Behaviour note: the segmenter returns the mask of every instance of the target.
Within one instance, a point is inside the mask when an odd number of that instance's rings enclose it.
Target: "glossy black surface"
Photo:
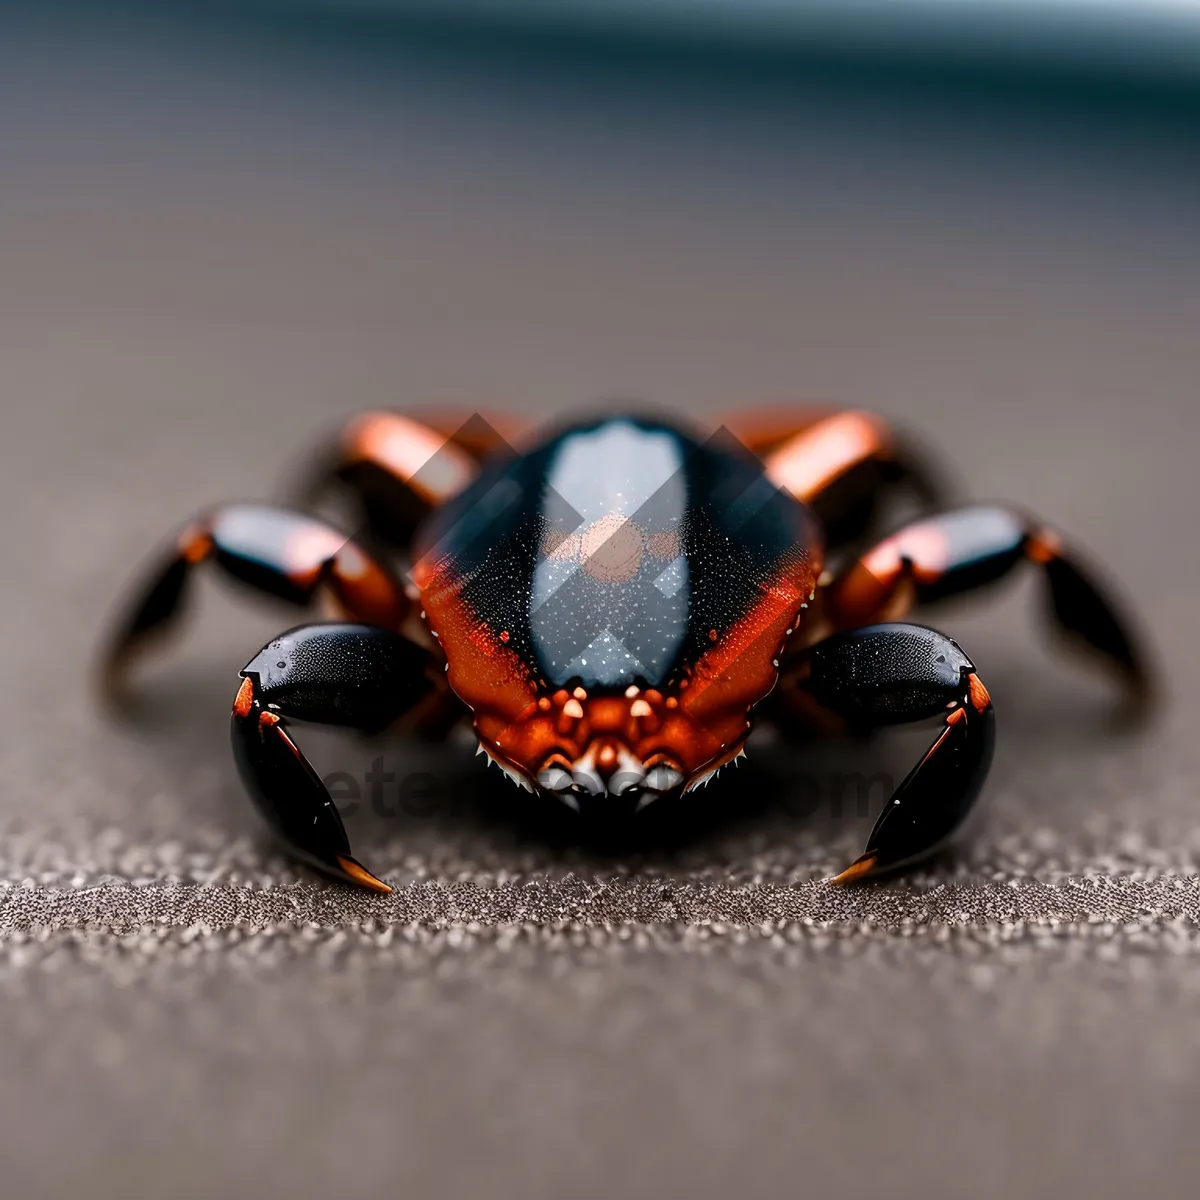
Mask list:
[[[914,863],[941,847],[961,825],[976,802],[991,765],[995,744],[995,715],[991,706],[977,713],[967,705],[961,710],[968,714],[965,719],[945,726],[932,746],[885,805],[868,840],[865,853],[875,855],[875,870],[882,871]]]
[[[1062,632],[1097,653],[1114,665],[1141,697],[1147,697],[1154,691],[1146,653],[1138,643],[1131,629],[1118,617],[1118,611],[1083,566],[1073,558],[1057,556],[1044,565],[1051,609]]]
[[[320,580],[314,570],[348,540],[348,535],[305,513],[259,504],[222,505],[211,517],[210,528],[216,561],[228,574],[258,591],[273,595],[291,604],[302,607],[310,603]]]
[[[117,625],[111,644],[110,659],[118,662],[131,646],[148,635],[164,631],[176,621],[186,605],[193,568],[210,558],[228,575],[254,589],[301,608],[313,601],[319,578],[312,574],[298,582],[294,576],[296,563],[288,552],[304,539],[317,552],[316,564],[348,539],[310,515],[262,505],[234,504],[219,507],[209,516],[195,521],[191,535],[203,548],[191,558],[178,543],[152,567]]]
[[[424,553],[448,559],[460,598],[553,686],[576,680],[585,686],[618,689],[631,684],[661,684],[686,664],[692,664],[752,608],[771,579],[809,559],[817,537],[809,511],[768,482],[758,461],[725,433],[701,441],[668,423],[632,416],[615,416],[568,428],[525,456],[492,466],[468,489],[436,514],[417,542]]]
[[[998,505],[971,505],[922,519],[914,524],[935,534],[943,545],[943,565],[936,573],[918,574],[916,589],[919,601],[930,602],[990,584],[1032,558],[1044,574],[1051,614],[1060,631],[1107,661],[1139,692],[1150,687],[1146,656],[1117,605],[1075,553],[1019,509]],[[894,536],[903,541],[906,529]]]
[[[1008,508],[990,505],[973,505],[948,511],[927,519],[926,523],[944,543],[945,567],[934,580],[918,581],[918,597],[924,601],[931,601],[985,585],[1001,577],[1023,560],[1029,522],[1020,513]]]
[[[995,740],[994,716],[990,700],[980,706],[973,698],[968,678],[974,666],[955,641],[929,628],[906,624],[880,624],[833,636],[810,651],[811,674],[805,687],[821,704],[854,724],[867,727],[919,720],[950,712],[935,742],[888,800],[868,840],[865,854],[874,856],[872,871],[884,870],[921,858],[940,846],[964,820],[978,796],[991,762]]]
[[[366,625],[340,622],[299,626],[268,643],[240,673],[254,680],[256,696],[285,715],[320,723],[349,726],[370,733],[384,729],[432,688],[425,672],[430,654],[400,634]]]
[[[358,624],[334,623],[299,627],[268,643],[240,674],[254,685],[247,702],[235,706],[230,728],[233,752],[243,783],[270,828],[295,852],[334,874],[345,875],[336,860],[351,853],[342,820],[324,784],[287,732],[287,718],[356,728],[369,733],[379,732],[425,695],[431,686],[425,674],[426,652],[396,633]]]
[[[947,703],[964,694],[964,676],[974,665],[958,645],[943,634],[919,625],[893,623],[870,626],[830,637],[811,649],[808,658],[810,672],[803,686],[817,701],[850,721],[871,727],[932,717],[945,710]]]

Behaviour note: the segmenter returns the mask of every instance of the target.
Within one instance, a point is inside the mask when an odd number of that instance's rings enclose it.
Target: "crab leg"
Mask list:
[[[402,586],[392,573],[348,536],[319,519],[292,511],[263,505],[238,504],[221,507],[189,524],[155,566],[116,626],[104,659],[104,681],[111,698],[121,695],[133,657],[172,628],[184,607],[188,583],[196,568],[209,561],[225,574],[260,593],[270,595],[299,608],[309,608],[323,590],[328,591],[346,616],[386,628],[398,628],[410,606]]]
[[[1032,562],[1041,568],[1048,590],[1051,614],[1060,630],[1111,665],[1137,697],[1149,692],[1149,678],[1144,657],[1125,619],[1075,553],[1068,551],[1060,538],[1039,521],[1007,507],[979,505],[960,509],[912,522],[873,547],[823,589],[824,611],[836,628],[851,628],[868,621],[900,618],[916,605],[978,588],[1001,578],[1021,563]]]
[[[813,509],[825,528],[829,545],[837,545],[859,536],[868,525],[881,494],[892,486],[905,485],[925,509],[944,502],[945,485],[914,447],[874,414],[862,411],[842,411],[825,415],[772,444],[762,455],[764,472],[770,481]]]
[[[477,475],[481,457],[513,453],[495,424],[511,429],[512,422],[501,418],[486,419],[478,413],[459,419],[447,414],[428,420],[386,409],[357,414],[311,458],[296,496],[305,507],[319,503],[332,488],[347,489],[357,503],[359,517],[377,540],[399,550],[408,550],[414,531],[429,513],[465,488]]]

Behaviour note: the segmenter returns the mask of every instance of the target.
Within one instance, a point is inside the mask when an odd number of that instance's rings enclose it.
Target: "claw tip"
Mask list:
[[[877,852],[869,852],[863,855],[830,881],[832,884],[843,885],[856,882],[870,875],[875,869],[877,858]]]
[[[370,890],[383,894],[390,894],[393,890],[391,886],[374,876],[356,860],[348,856],[337,856],[337,863],[342,872],[353,882]]]

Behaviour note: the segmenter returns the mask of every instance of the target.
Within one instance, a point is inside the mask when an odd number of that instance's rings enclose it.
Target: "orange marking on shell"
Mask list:
[[[254,687],[251,678],[245,677],[242,681],[233,704],[233,713],[240,718],[246,718],[250,713],[253,705],[254,695]]]
[[[751,708],[768,694],[778,678],[777,658],[789,627],[793,627],[796,611],[813,589],[819,564],[799,558],[785,566],[763,590],[754,605],[721,636],[719,641],[701,656],[694,667],[691,687],[684,689],[685,680],[680,680],[679,712],[699,725],[716,744],[709,758],[714,758],[721,746],[739,747],[749,727],[748,715]]]
[[[430,626],[436,628],[447,659],[447,682],[459,699],[473,711],[476,731],[488,745],[502,745],[509,731],[539,694],[531,669],[511,647],[500,642],[494,631],[477,617],[460,595],[462,583],[451,559],[426,557],[414,564],[413,573]]]
[[[802,501],[809,501],[857,463],[885,456],[889,451],[889,432],[884,422],[873,414],[855,411],[836,414],[791,437],[766,458],[764,465],[767,478]]]
[[[619,763],[624,754],[648,765],[667,758],[686,778],[737,753],[746,730],[744,715],[735,738],[725,746],[698,720],[669,705],[673,697],[659,700],[664,712],[637,722],[630,718],[630,701],[619,696],[594,696],[582,703],[570,697],[559,712],[546,712],[537,704],[529,716],[493,730],[486,722],[477,722],[477,728],[490,754],[533,776],[552,762],[561,764],[559,755],[569,769],[594,745],[597,756],[607,744]],[[570,716],[577,704],[581,719]]]
[[[812,586],[812,571],[807,564],[794,564],[790,570],[779,573],[749,610],[728,629],[723,637],[696,662],[692,674],[693,688],[684,689],[689,680],[681,680],[679,687],[688,693],[680,698],[680,704],[691,712],[711,703],[730,689],[755,693],[756,700],[769,691],[777,673],[774,660],[800,600],[807,596]]]
[[[947,715],[946,722],[947,725],[956,725],[966,718],[965,710],[961,708],[956,708]]]
[[[584,712],[592,732],[609,732],[616,734],[625,728],[628,718],[628,704],[621,696],[598,696],[590,699],[585,703]]]

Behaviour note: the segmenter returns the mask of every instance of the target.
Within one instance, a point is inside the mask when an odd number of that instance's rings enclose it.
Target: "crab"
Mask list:
[[[937,474],[887,422],[869,412],[827,410],[730,421],[708,434],[674,418],[630,410],[591,415],[535,436],[517,451],[478,413],[464,422],[380,410],[357,416],[311,462],[302,509],[242,503],[217,507],[187,523],[132,598],[107,643],[103,667],[110,697],[126,695],[134,658],[177,621],[191,576],[204,564],[298,609],[324,601],[338,619],[299,625],[267,644],[243,669],[232,707],[230,739],[241,780],[266,822],[291,853],[341,880],[385,893],[391,888],[354,858],[338,809],[294,737],[294,721],[346,726],[373,735],[398,724],[431,738],[469,722],[481,752],[521,788],[555,797],[576,810],[637,812],[661,797],[690,793],[743,754],[752,724],[771,723],[786,736],[934,719],[937,736],[883,808],[861,856],[832,880],[842,884],[870,879],[923,859],[951,839],[979,795],[994,752],[993,703],[974,663],[952,638],[901,618],[932,601],[990,584],[1026,562],[1042,574],[1056,627],[1110,667],[1129,696],[1143,702],[1151,692],[1144,658],[1127,623],[1074,551],[1041,520],[1009,504],[943,508]],[[333,487],[356,506],[359,534],[350,537],[315,511]],[[878,509],[907,489],[917,514],[885,536],[870,538]]]

